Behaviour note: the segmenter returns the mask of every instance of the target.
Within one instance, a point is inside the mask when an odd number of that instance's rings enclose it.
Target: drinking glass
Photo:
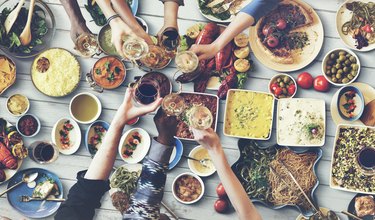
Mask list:
[[[147,54],[149,50],[149,46],[148,45],[143,39],[136,37],[129,36],[124,39],[123,47],[122,45],[122,50],[125,56],[124,58],[128,59],[132,62],[134,66],[138,66],[136,61],[139,60]]]
[[[207,107],[200,105],[195,105],[189,110],[188,117],[189,126],[196,129],[200,130],[204,130],[210,128],[213,122],[213,116],[211,112]]]
[[[134,100],[139,104],[144,105],[148,105],[152,103],[157,100],[160,95],[160,87],[159,83],[156,79],[150,78],[144,78],[142,77],[135,85],[135,89]]]
[[[30,145],[29,153],[31,159],[40,164],[48,164],[53,162],[57,160],[59,153],[59,151],[57,147],[53,143],[45,141],[36,141]]]
[[[99,49],[99,46],[95,35],[91,34],[81,34],[77,39],[75,43],[75,47],[74,49],[78,51],[81,56],[86,57],[91,57],[96,54]]]
[[[167,51],[176,51],[178,46],[179,46],[180,41],[180,37],[178,32],[177,29],[171,27],[165,29],[161,36],[160,42],[160,46]]]
[[[185,103],[184,98],[179,95],[179,93],[171,93],[163,98],[162,107],[162,108],[167,115],[170,116],[174,116],[178,117],[179,116],[184,112],[186,107]]]

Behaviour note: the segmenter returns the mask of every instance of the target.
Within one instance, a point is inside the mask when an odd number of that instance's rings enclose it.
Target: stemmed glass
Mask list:
[[[138,104],[143,105],[148,105],[156,101],[160,95],[160,87],[159,82],[155,79],[147,77],[147,78],[142,77],[134,86],[135,90],[134,99]]]
[[[97,53],[99,49],[99,46],[95,35],[91,34],[81,34],[77,39],[75,43],[75,47],[74,49],[79,52],[80,55],[84,57],[91,57]]]
[[[133,66],[134,67],[138,67],[138,65],[136,61],[139,60],[147,54],[148,54],[149,48],[148,44],[141,38],[131,36],[127,36],[124,40],[123,47],[122,45],[122,50],[125,56],[126,57],[123,58],[128,59],[132,62]]]

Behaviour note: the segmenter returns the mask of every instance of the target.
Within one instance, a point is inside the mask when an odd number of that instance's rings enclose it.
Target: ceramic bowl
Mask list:
[[[38,117],[33,114],[26,114],[24,115],[17,120],[16,126],[17,130],[22,136],[27,137],[33,137],[37,135],[40,131],[41,127],[41,123]],[[19,128],[19,123],[24,117],[28,117],[26,116],[30,116],[32,117],[37,121],[38,125],[37,129],[35,133],[29,136],[26,135],[21,132]]]
[[[353,86],[345,86],[340,89],[337,101],[337,107],[339,114],[344,120],[353,121],[358,120],[361,116],[364,110],[365,103],[364,98],[362,93],[357,87]],[[356,93],[355,100],[354,98],[356,107],[354,111],[354,115],[353,117],[349,117],[342,111],[345,111],[344,105],[346,101],[345,100],[345,94],[350,91],[354,91]]]
[[[197,175],[189,172],[185,172],[178,175],[174,180],[172,184],[172,193],[175,199],[181,203],[186,204],[192,204],[197,202],[203,197],[205,190],[205,188],[203,180]],[[192,201],[188,202],[181,200],[177,195],[175,187],[176,185],[177,180],[183,176],[191,176],[198,180],[201,185],[202,191],[198,198]]]

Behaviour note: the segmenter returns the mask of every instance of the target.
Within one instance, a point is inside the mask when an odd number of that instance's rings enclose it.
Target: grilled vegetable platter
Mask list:
[[[201,72],[198,78],[194,79],[194,92],[204,92],[208,89],[218,90],[217,94],[220,99],[225,99],[229,89],[238,88],[244,88],[247,79],[254,66],[250,56],[250,50],[248,38],[246,34],[242,33],[237,36],[215,55],[215,57],[209,60],[201,60],[200,63]],[[205,24],[201,23],[196,23],[196,24],[188,28],[185,35],[182,36],[180,46],[181,51],[189,49],[193,44],[209,44],[215,41],[225,29],[225,26],[221,26],[214,23],[209,23]],[[183,74],[176,79],[183,84],[191,81],[188,74]]]

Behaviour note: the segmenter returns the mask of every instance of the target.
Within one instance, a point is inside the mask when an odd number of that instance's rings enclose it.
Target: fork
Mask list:
[[[188,159],[193,160],[198,162],[204,167],[208,168],[208,165],[205,163],[212,160],[207,158],[199,160],[198,159],[183,155],[182,156]]]
[[[20,197],[20,202],[24,202],[37,201],[44,201],[42,200],[49,201],[59,202],[63,202],[66,200],[63,198],[45,198],[47,199],[37,198],[23,195],[21,196]]]
[[[224,4],[217,8],[213,8],[211,9],[214,14],[220,14],[229,10],[231,5],[235,2],[235,1],[235,0],[228,3]]]

